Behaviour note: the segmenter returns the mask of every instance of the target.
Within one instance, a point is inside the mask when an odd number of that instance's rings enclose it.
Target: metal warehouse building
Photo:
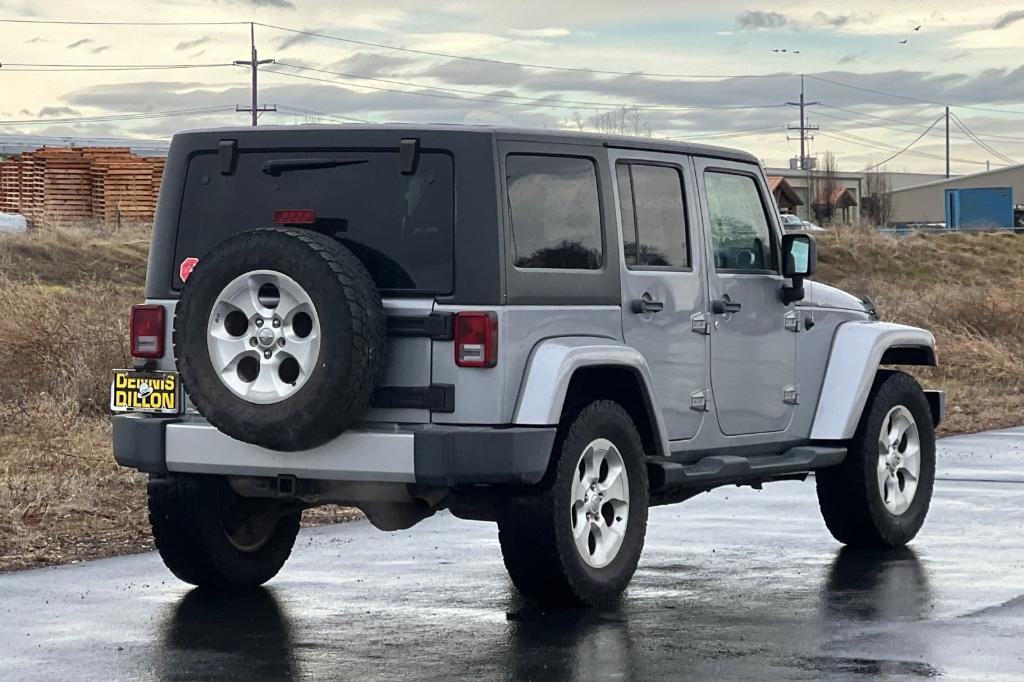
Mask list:
[[[949,189],[1002,187],[1012,187],[1015,205],[1024,203],[1024,165],[1018,165],[997,170],[956,177],[892,191],[892,223],[943,223],[946,219],[945,192]]]

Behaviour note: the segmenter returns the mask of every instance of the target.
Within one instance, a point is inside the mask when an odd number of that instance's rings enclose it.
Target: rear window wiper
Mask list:
[[[343,160],[323,158],[303,158],[299,159],[283,159],[267,161],[263,164],[262,172],[272,176],[278,176],[283,172],[297,170],[309,170],[330,168],[368,163],[368,159],[353,159]]]

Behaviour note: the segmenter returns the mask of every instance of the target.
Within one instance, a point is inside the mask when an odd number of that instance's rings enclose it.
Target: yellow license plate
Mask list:
[[[111,391],[111,411],[116,412],[134,412],[168,414],[181,414],[181,386],[177,372],[165,371],[114,370]]]

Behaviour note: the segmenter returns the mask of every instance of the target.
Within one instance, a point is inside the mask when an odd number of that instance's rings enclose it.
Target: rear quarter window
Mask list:
[[[514,249],[514,264],[520,268],[596,270],[601,268],[604,260],[599,189],[595,161],[583,157],[513,154],[506,157],[506,180]]]

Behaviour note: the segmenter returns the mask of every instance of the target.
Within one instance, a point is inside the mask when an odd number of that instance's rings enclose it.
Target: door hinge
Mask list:
[[[794,385],[789,385],[784,390],[784,401],[786,404],[795,405],[799,404],[799,391],[798,387]]]
[[[690,409],[694,411],[706,412],[708,408],[707,403],[706,390],[698,390],[690,394]]]
[[[707,314],[703,312],[698,312],[691,315],[691,331],[706,335],[710,334],[710,324]]]
[[[800,313],[796,311],[788,311],[785,316],[785,329],[792,332],[796,333],[800,331]]]

